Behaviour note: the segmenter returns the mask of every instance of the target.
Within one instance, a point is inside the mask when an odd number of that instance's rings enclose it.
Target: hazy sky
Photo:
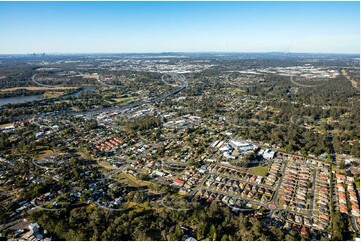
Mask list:
[[[263,52],[276,51],[297,52],[360,53],[360,2],[0,2],[0,53],[58,52],[62,53],[125,52],[165,52],[169,51],[190,52],[204,51],[247,52]]]

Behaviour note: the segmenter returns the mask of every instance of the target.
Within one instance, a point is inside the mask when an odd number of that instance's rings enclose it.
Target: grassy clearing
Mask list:
[[[81,149],[80,150],[79,148],[78,153],[82,158],[89,160],[93,160],[92,156],[89,151],[85,148]]]
[[[152,209],[149,205],[149,204],[145,202],[141,203],[129,202],[128,204],[128,208],[136,208],[140,210],[148,210]]]
[[[65,102],[63,103],[69,103],[72,101],[70,100],[62,100],[60,101],[56,101],[53,103],[58,104]]]
[[[232,93],[243,93],[246,91],[240,88],[226,88],[227,90],[228,91]]]
[[[260,176],[264,176],[268,173],[269,167],[267,166],[257,166],[255,167],[249,168],[247,172],[254,175]]]
[[[119,180],[120,182],[128,184],[132,186],[138,187],[143,186],[154,187],[155,185],[155,184],[151,182],[145,181],[140,180],[130,174],[126,173],[121,171],[121,172],[118,173],[112,176],[112,178]]]
[[[137,100],[137,97],[131,96],[132,97],[118,98],[113,98],[112,100],[117,103],[123,103],[135,100],[136,98]]]
[[[37,160],[45,159],[44,158],[52,155],[53,154],[55,153],[53,151],[48,149],[49,150],[44,150],[40,151],[37,157]]]
[[[98,75],[90,74],[81,74],[82,77],[86,79],[97,79],[98,77]]]
[[[98,163],[100,167],[102,167],[106,169],[107,170],[113,170],[117,168],[115,167],[108,162],[104,161],[102,161]]]
[[[70,109],[78,112],[79,112],[82,110],[78,107],[73,107]]]
[[[43,95],[47,98],[57,98],[65,94],[63,93],[65,92],[56,92],[50,91],[52,92],[47,92]]]
[[[17,138],[11,137],[10,137],[7,139],[11,142],[13,142],[17,140]]]
[[[37,148],[34,149],[34,151],[41,151],[49,148],[49,146],[39,145],[35,147]]]

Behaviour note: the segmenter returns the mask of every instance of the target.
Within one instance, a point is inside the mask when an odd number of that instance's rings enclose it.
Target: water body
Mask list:
[[[84,92],[92,92],[96,90],[96,87],[88,86],[89,87],[84,87],[77,91],[73,93],[72,93],[62,96],[63,98],[74,97],[79,97],[80,94]]]
[[[43,96],[41,95],[34,95],[30,96],[20,96],[16,97],[4,98],[0,99],[0,106],[7,105],[5,104],[22,103],[37,100],[39,100],[43,98]]]
[[[29,102],[31,101],[43,99],[43,95],[32,95],[30,96],[21,96],[6,98],[1,98],[0,101],[0,106],[2,106],[8,104],[20,103]],[[77,91],[73,92],[73,93],[62,96],[61,98],[73,97],[78,98],[81,93],[86,92],[91,92],[96,90],[96,87],[90,87],[92,86],[88,87],[84,87]]]

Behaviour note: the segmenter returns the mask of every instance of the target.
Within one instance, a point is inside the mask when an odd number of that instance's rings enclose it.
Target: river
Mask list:
[[[29,96],[21,96],[5,98],[0,98],[0,106],[2,106],[8,104],[20,103],[29,102],[31,101],[43,99],[43,95],[33,95]],[[96,90],[96,87],[88,86],[90,87],[84,87],[79,90],[69,94],[67,94],[61,97],[62,98],[74,97],[77,98],[81,93],[86,92],[91,92]]]
[[[86,92],[92,92],[96,90],[96,87],[90,86],[86,86],[88,87],[83,87],[82,89],[66,95],[65,95],[60,98],[76,97],[78,97],[81,93]]]
[[[20,103],[27,102],[31,101],[38,100],[42,99],[44,97],[41,95],[33,95],[31,96],[21,96],[6,98],[1,98],[0,101],[0,106],[6,105],[7,104]]]

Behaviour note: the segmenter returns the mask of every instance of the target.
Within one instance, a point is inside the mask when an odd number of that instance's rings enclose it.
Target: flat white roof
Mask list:
[[[248,143],[243,141],[236,141],[232,140],[231,143],[237,146],[249,146],[252,145]]]

